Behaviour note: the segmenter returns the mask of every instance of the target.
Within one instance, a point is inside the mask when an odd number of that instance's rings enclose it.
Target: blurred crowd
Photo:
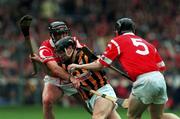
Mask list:
[[[80,42],[84,43],[98,55],[102,53],[105,48],[107,43],[114,35],[114,23],[118,18],[125,17],[130,17],[136,22],[136,33],[155,45],[166,63],[167,69],[164,73],[167,81],[169,99],[167,103],[167,108],[171,108],[173,109],[180,106],[180,95],[178,94],[180,91],[180,62],[180,37],[180,0],[1,0],[0,3],[0,105],[13,104],[33,104],[40,103],[43,84],[42,77],[45,74],[41,73],[34,77],[30,77],[33,71],[32,65],[28,57],[28,51],[18,24],[19,19],[25,14],[29,14],[33,16],[33,22],[30,30],[31,40],[34,41],[34,47],[38,47],[42,41],[49,37],[48,28],[48,22],[54,19],[63,20],[67,21],[73,36],[79,37]],[[127,98],[131,89],[131,83],[117,73],[107,69],[107,74],[118,96]],[[73,102],[71,98],[65,97],[66,98],[63,102],[63,106]],[[67,102],[67,98],[71,101]]]

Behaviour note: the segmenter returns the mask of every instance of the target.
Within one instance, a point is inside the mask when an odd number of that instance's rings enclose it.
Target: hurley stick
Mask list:
[[[32,16],[28,15],[26,15],[22,17],[19,22],[19,25],[25,39],[25,44],[27,45],[28,49],[29,51],[30,49],[30,55],[33,56],[33,52],[34,54],[31,42],[30,37],[29,31],[32,20]],[[33,76],[37,74],[37,63],[36,65],[35,61],[32,61],[33,66],[34,70],[33,74],[31,75]]]
[[[95,60],[99,58],[98,57],[90,51],[91,50],[86,47],[83,47],[82,49],[86,55]],[[111,65],[110,67],[109,65],[109,68],[117,72],[121,75],[130,80],[132,79],[125,73],[119,69],[118,69],[115,67]]]

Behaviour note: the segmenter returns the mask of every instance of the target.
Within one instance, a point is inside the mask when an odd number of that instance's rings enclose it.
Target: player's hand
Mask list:
[[[122,104],[123,109],[124,108],[128,108],[129,107],[129,103],[128,99],[125,99]]]
[[[29,57],[30,59],[35,61],[42,62],[40,58],[37,54],[34,53],[33,55],[29,55]]]
[[[67,70],[68,68],[68,72],[70,72],[70,73],[74,71],[74,70],[80,68],[78,66],[80,65],[76,64],[70,64],[69,66],[68,64]]]
[[[80,81],[75,78],[76,77],[71,76],[70,79],[70,80],[75,88],[79,88],[80,86]]]

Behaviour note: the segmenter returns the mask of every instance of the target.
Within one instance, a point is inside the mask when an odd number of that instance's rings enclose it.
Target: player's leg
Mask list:
[[[178,116],[172,113],[164,113],[162,114],[162,118],[161,119],[180,119]],[[152,117],[153,115],[158,115],[153,113],[157,113],[158,112],[159,113],[159,110],[157,110],[157,112],[156,112],[156,110],[152,109],[157,107],[153,107],[151,106],[149,107],[149,111],[152,112],[153,114],[152,114]],[[155,112],[154,111],[155,111]]]
[[[113,102],[103,98],[99,97],[96,101],[93,108],[93,112],[92,119],[105,119],[111,114],[113,109],[114,109],[114,103]],[[120,119],[118,118],[113,118],[116,119]]]
[[[121,119],[120,115],[118,113],[114,108],[113,110],[110,114],[107,119]]]
[[[162,119],[163,112],[164,106],[164,104],[150,104],[149,108],[151,119]]]
[[[63,97],[63,92],[57,87],[49,83],[49,84],[44,85],[43,94],[42,93],[43,112],[44,119],[54,119],[54,115],[52,111],[53,104],[57,101],[57,99],[61,97],[62,95]]]
[[[142,115],[142,114],[148,106],[149,105],[144,104],[134,96],[131,94],[130,94],[129,98],[129,102],[128,115],[127,113],[128,119],[140,119]]]
[[[77,94],[73,94],[73,95],[75,98],[86,110],[88,112],[92,115],[92,113],[90,109],[88,108],[86,103],[79,94],[80,93],[75,93]]]
[[[93,106],[93,114],[92,118],[95,119],[120,119],[120,118],[118,114],[115,109],[115,107],[116,105],[111,101],[101,97],[98,97],[94,95],[91,99],[90,102],[92,108]],[[116,95],[113,89],[110,84],[107,84],[96,91],[100,92],[99,93],[108,95],[114,97],[116,97]]]
[[[180,117],[179,117],[176,115],[172,113],[163,113],[162,118],[163,119],[180,119]]]
[[[159,73],[159,74],[157,73],[153,79],[154,84],[156,84],[156,87],[153,87],[157,89],[155,90],[154,91],[154,96],[153,98],[152,103],[149,108],[149,109],[151,116],[152,119],[163,119],[164,116],[165,119],[166,115],[163,116],[164,107],[165,104],[168,99],[167,97],[167,93],[165,80],[163,76]]]
[[[163,106],[163,104],[159,105],[155,104],[151,104],[149,108],[149,109],[151,116],[152,119],[161,119],[159,118],[164,119],[180,119],[178,116],[172,113],[163,113],[164,104]]]

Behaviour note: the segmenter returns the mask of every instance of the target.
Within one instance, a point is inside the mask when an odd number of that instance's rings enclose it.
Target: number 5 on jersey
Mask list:
[[[131,38],[131,40],[134,46],[138,47],[139,46],[145,47],[144,48],[144,50],[141,50],[137,49],[136,52],[137,54],[144,55],[148,55],[149,54],[149,50],[146,44],[142,42],[142,40],[138,38]]]

